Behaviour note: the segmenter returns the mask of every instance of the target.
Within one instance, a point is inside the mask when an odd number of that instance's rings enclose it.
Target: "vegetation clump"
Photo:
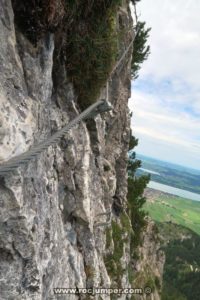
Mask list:
[[[110,228],[108,226],[105,231],[106,237],[106,249],[110,248],[112,241],[112,232]]]
[[[55,32],[55,52],[54,59],[65,65],[69,80],[74,84],[75,90],[78,97],[78,102],[83,109],[95,102],[99,95],[102,88],[108,79],[114,65],[118,58],[119,51],[119,47],[122,43],[124,34],[125,33],[117,19],[117,12],[122,0],[100,0],[96,1],[84,0],[33,0],[29,1],[21,0],[12,0],[12,2],[15,18],[15,22],[23,34],[32,42],[34,46],[37,46],[40,40],[49,32]],[[137,27],[137,35],[134,42],[132,66],[132,77],[136,78],[142,62],[148,57],[149,51],[149,46],[146,46],[148,35],[150,29],[145,29],[145,23],[138,22]]]
[[[140,69],[142,64],[148,57],[150,53],[150,46],[148,45],[146,45],[149,37],[149,33],[151,29],[152,28],[146,28],[146,22],[142,22],[138,21],[137,23],[136,30],[137,34],[134,41],[133,54],[132,53],[133,57],[131,66],[131,70],[132,78],[134,79],[138,78],[138,73]]]
[[[131,234],[129,233],[133,230],[132,229],[129,217],[125,212],[122,212],[121,216],[120,217],[122,228],[123,233],[126,234],[126,233],[129,234]]]
[[[114,247],[113,252],[106,255],[104,259],[105,265],[109,275],[112,279],[114,283],[115,281],[118,285],[118,287],[121,283],[121,278],[123,274],[125,271],[122,266],[121,261],[121,257],[122,259],[124,249],[124,245],[127,241],[125,235],[127,232],[125,231],[127,227],[125,227],[125,228],[116,222],[112,220],[112,224],[109,236],[107,232],[106,236],[109,238],[107,241],[107,246],[110,242],[110,233],[112,232],[112,236]],[[124,219],[125,223],[126,222],[128,221]]]
[[[15,22],[23,34],[36,46],[39,40],[44,37],[47,32],[55,32],[58,27],[61,23],[64,17],[65,13],[65,0],[28,0],[30,1],[24,0],[12,0],[13,11],[14,11]]]
[[[74,85],[80,107],[85,108],[97,99],[101,89],[105,84],[117,58],[120,33],[118,29],[117,18],[117,12],[122,0],[100,0],[96,1],[84,0],[37,0],[39,1],[12,0],[15,17],[15,21],[19,28],[30,41],[36,46],[40,40],[48,32],[55,32],[56,41],[54,58],[58,59],[60,63],[65,65],[69,79]]]
[[[145,218],[147,214],[142,208],[146,201],[146,199],[143,195],[144,190],[146,187],[150,179],[150,175],[144,175],[136,178],[136,171],[141,165],[141,161],[136,159],[135,152],[132,151],[135,146],[138,144],[138,140],[135,137],[131,136],[130,142],[131,140],[130,146],[133,147],[132,149],[130,148],[131,152],[129,157],[128,170],[129,177],[128,178],[128,209],[131,222],[134,233],[134,235],[132,235],[131,246],[132,249],[136,249],[140,244],[140,240],[141,234],[145,227],[146,223]]]
[[[112,233],[114,245],[114,250],[113,257],[115,261],[119,261],[121,258],[123,254],[123,230],[119,224],[117,222],[113,221],[112,222]]]
[[[105,263],[109,276],[112,278],[113,282],[117,282],[120,283],[122,274],[126,271],[122,269],[121,261],[120,261],[123,255],[124,247],[125,243],[131,242],[130,249],[132,253],[132,257],[135,258],[137,253],[136,251],[141,242],[141,234],[145,228],[146,222],[145,218],[146,214],[142,208],[146,200],[143,194],[144,189],[149,181],[149,176],[143,175],[145,176],[136,177],[135,174],[138,167],[141,166],[141,162],[135,158],[135,154],[132,150],[128,166],[128,206],[127,211],[121,212],[120,217],[120,224],[112,220],[112,225],[111,229],[106,229],[106,247],[109,248],[113,239],[114,248],[113,252],[106,255],[105,259]],[[134,279],[134,275],[131,265],[128,268],[128,275],[130,283],[133,284]],[[134,148],[137,144],[138,140],[131,136],[130,143],[130,150]]]
[[[65,61],[69,77],[75,88],[78,98],[79,104],[84,108],[86,107],[96,100],[99,95],[101,88],[105,85],[117,57],[118,51],[118,37],[116,25],[116,16],[118,7],[121,2],[120,0],[110,1],[106,0],[94,1],[83,0],[85,1],[68,2],[67,9],[73,16],[73,18],[66,30]],[[66,23],[69,23],[69,19],[66,19]]]

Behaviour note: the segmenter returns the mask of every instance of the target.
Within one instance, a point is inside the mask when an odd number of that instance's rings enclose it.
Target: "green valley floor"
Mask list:
[[[152,219],[156,222],[160,235],[162,247],[166,256],[166,260],[164,268],[162,295],[162,300],[200,300],[200,291],[199,287],[200,281],[200,202],[182,198],[151,189],[147,188],[145,194],[147,201],[144,206],[144,208]]]

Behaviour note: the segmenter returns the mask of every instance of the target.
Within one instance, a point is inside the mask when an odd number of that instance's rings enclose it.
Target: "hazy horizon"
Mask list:
[[[159,159],[158,157],[154,157],[147,154],[141,153],[138,152],[136,148],[136,159],[138,155],[141,156],[142,156],[152,159],[163,162],[171,164],[177,166],[175,165],[185,168],[190,169],[195,171],[199,171],[200,173],[200,169],[196,168],[186,165],[180,164],[175,162],[169,161],[165,159]]]

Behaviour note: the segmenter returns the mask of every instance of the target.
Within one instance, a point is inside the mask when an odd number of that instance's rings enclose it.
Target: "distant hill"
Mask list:
[[[136,155],[138,156],[136,157],[142,161],[142,168],[152,171],[151,176],[151,180],[164,184],[181,189],[182,189],[196,193],[200,194],[200,171],[181,166],[166,162],[158,160],[148,157],[141,155]],[[138,176],[144,174],[144,172],[144,170],[139,169],[141,170],[136,171]],[[148,172],[149,171],[145,171],[147,174]],[[160,174],[155,174],[158,173]]]

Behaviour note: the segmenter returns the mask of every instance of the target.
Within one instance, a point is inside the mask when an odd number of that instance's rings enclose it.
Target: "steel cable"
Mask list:
[[[105,112],[112,109],[112,106],[110,104],[107,100],[100,100],[90,106],[85,110],[78,116],[50,137],[49,139],[34,146],[29,150],[22,154],[10,159],[7,161],[0,164],[0,175],[4,175],[7,173],[12,171],[22,165],[26,163],[30,160],[38,155],[48,148],[50,146],[55,144],[71,129],[83,120],[89,117],[93,117],[99,113],[104,112]],[[114,67],[109,76],[109,78],[112,76],[119,66],[123,60],[130,49],[137,35],[137,30],[133,38],[121,57]]]

